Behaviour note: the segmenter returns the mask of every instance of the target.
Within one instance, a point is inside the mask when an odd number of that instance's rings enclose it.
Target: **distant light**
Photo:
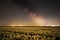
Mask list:
[[[57,27],[59,25],[50,25],[53,27]]]
[[[9,25],[12,26],[24,26],[22,25]]]

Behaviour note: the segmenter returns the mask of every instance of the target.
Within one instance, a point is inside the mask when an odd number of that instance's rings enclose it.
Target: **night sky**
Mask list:
[[[60,25],[60,1],[56,0],[0,0],[0,25],[29,25],[33,26],[31,25],[36,26],[36,25],[39,26],[42,24],[43,26],[46,25]]]

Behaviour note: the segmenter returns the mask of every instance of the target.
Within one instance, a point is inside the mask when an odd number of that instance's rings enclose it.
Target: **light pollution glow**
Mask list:
[[[52,19],[49,20],[53,20],[50,22],[40,15],[35,15],[37,14],[30,13],[29,19],[33,22],[30,23],[26,22],[25,23],[19,22],[21,23],[17,22],[13,22],[13,20],[10,24],[10,26],[59,26],[56,24],[59,24],[54,21],[55,20],[54,18],[54,20]],[[53,21],[55,22],[56,23],[51,22]]]

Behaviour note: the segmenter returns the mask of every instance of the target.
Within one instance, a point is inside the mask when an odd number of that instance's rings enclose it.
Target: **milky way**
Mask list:
[[[11,24],[18,25],[41,25],[39,24],[48,25],[60,25],[60,5],[59,1],[55,0],[54,1],[50,0],[0,0],[1,4],[0,5],[0,25],[13,25]],[[33,14],[31,17],[31,12]],[[37,16],[32,16],[35,14]],[[43,21],[44,21],[44,22],[43,23]]]

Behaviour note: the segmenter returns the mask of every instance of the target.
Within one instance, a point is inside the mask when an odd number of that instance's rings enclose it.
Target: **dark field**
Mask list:
[[[57,27],[45,26],[0,26],[0,40],[60,40],[60,27],[59,26]]]

